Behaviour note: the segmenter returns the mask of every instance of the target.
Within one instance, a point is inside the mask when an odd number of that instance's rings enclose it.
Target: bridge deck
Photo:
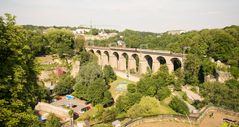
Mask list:
[[[133,52],[140,53],[144,53],[157,54],[161,54],[168,55],[172,56],[183,57],[183,54],[179,53],[174,53],[170,51],[162,50],[155,50],[145,49],[133,48],[129,48],[113,47],[108,47],[92,46],[88,46],[85,48],[96,49],[111,50],[122,51]]]

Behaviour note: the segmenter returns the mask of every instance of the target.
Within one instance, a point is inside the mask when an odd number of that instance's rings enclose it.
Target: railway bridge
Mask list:
[[[107,65],[111,65],[113,69],[121,71],[127,71],[134,72],[140,74],[144,74],[149,70],[153,72],[155,72],[159,69],[161,65],[165,64],[168,68],[169,72],[170,73],[178,69],[182,69],[183,67],[183,54],[175,53],[169,52],[171,51],[153,50],[145,49],[129,48],[109,47],[105,47],[87,46],[86,49],[88,52],[92,52],[93,53],[97,56],[98,60],[98,64],[102,66]]]

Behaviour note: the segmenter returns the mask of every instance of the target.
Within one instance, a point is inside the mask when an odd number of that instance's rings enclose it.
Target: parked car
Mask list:
[[[82,108],[80,112],[81,113],[83,113],[91,109],[91,107],[89,106],[85,106],[87,107]]]

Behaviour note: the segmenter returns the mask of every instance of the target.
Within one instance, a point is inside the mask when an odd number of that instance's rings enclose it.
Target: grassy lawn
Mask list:
[[[159,102],[163,105],[168,105],[171,101],[173,96],[171,94],[170,96]]]
[[[177,114],[174,110],[169,107],[168,105],[160,104],[159,108],[160,106],[160,114]]]
[[[231,124],[226,122],[224,122],[219,126],[222,127],[239,127],[239,125],[235,124]]]
[[[119,83],[124,82],[128,83],[128,84],[132,83],[136,83],[131,81],[130,81],[126,79],[120,78],[122,77],[117,77],[117,80],[113,81],[115,82],[110,83],[110,87],[111,86],[109,90],[110,90],[111,93],[113,98],[116,99],[118,95],[119,96],[123,94],[127,92],[120,92],[116,91],[116,87],[117,87]]]
[[[160,100],[160,105],[161,105],[160,109],[162,109],[162,114],[178,114],[172,109],[171,109],[168,105],[172,99],[172,95],[168,97],[161,101]]]

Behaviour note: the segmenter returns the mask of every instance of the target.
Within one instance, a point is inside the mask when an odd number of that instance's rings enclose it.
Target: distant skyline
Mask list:
[[[48,26],[76,26],[85,25],[90,26],[91,24],[95,27],[100,28],[110,28],[119,30],[130,29],[142,31],[157,32],[163,32],[171,30],[198,30],[206,28],[220,28],[232,25],[239,25],[239,0],[0,0],[0,13],[1,17],[5,13],[10,13],[18,17],[16,18],[17,24],[45,25]]]

